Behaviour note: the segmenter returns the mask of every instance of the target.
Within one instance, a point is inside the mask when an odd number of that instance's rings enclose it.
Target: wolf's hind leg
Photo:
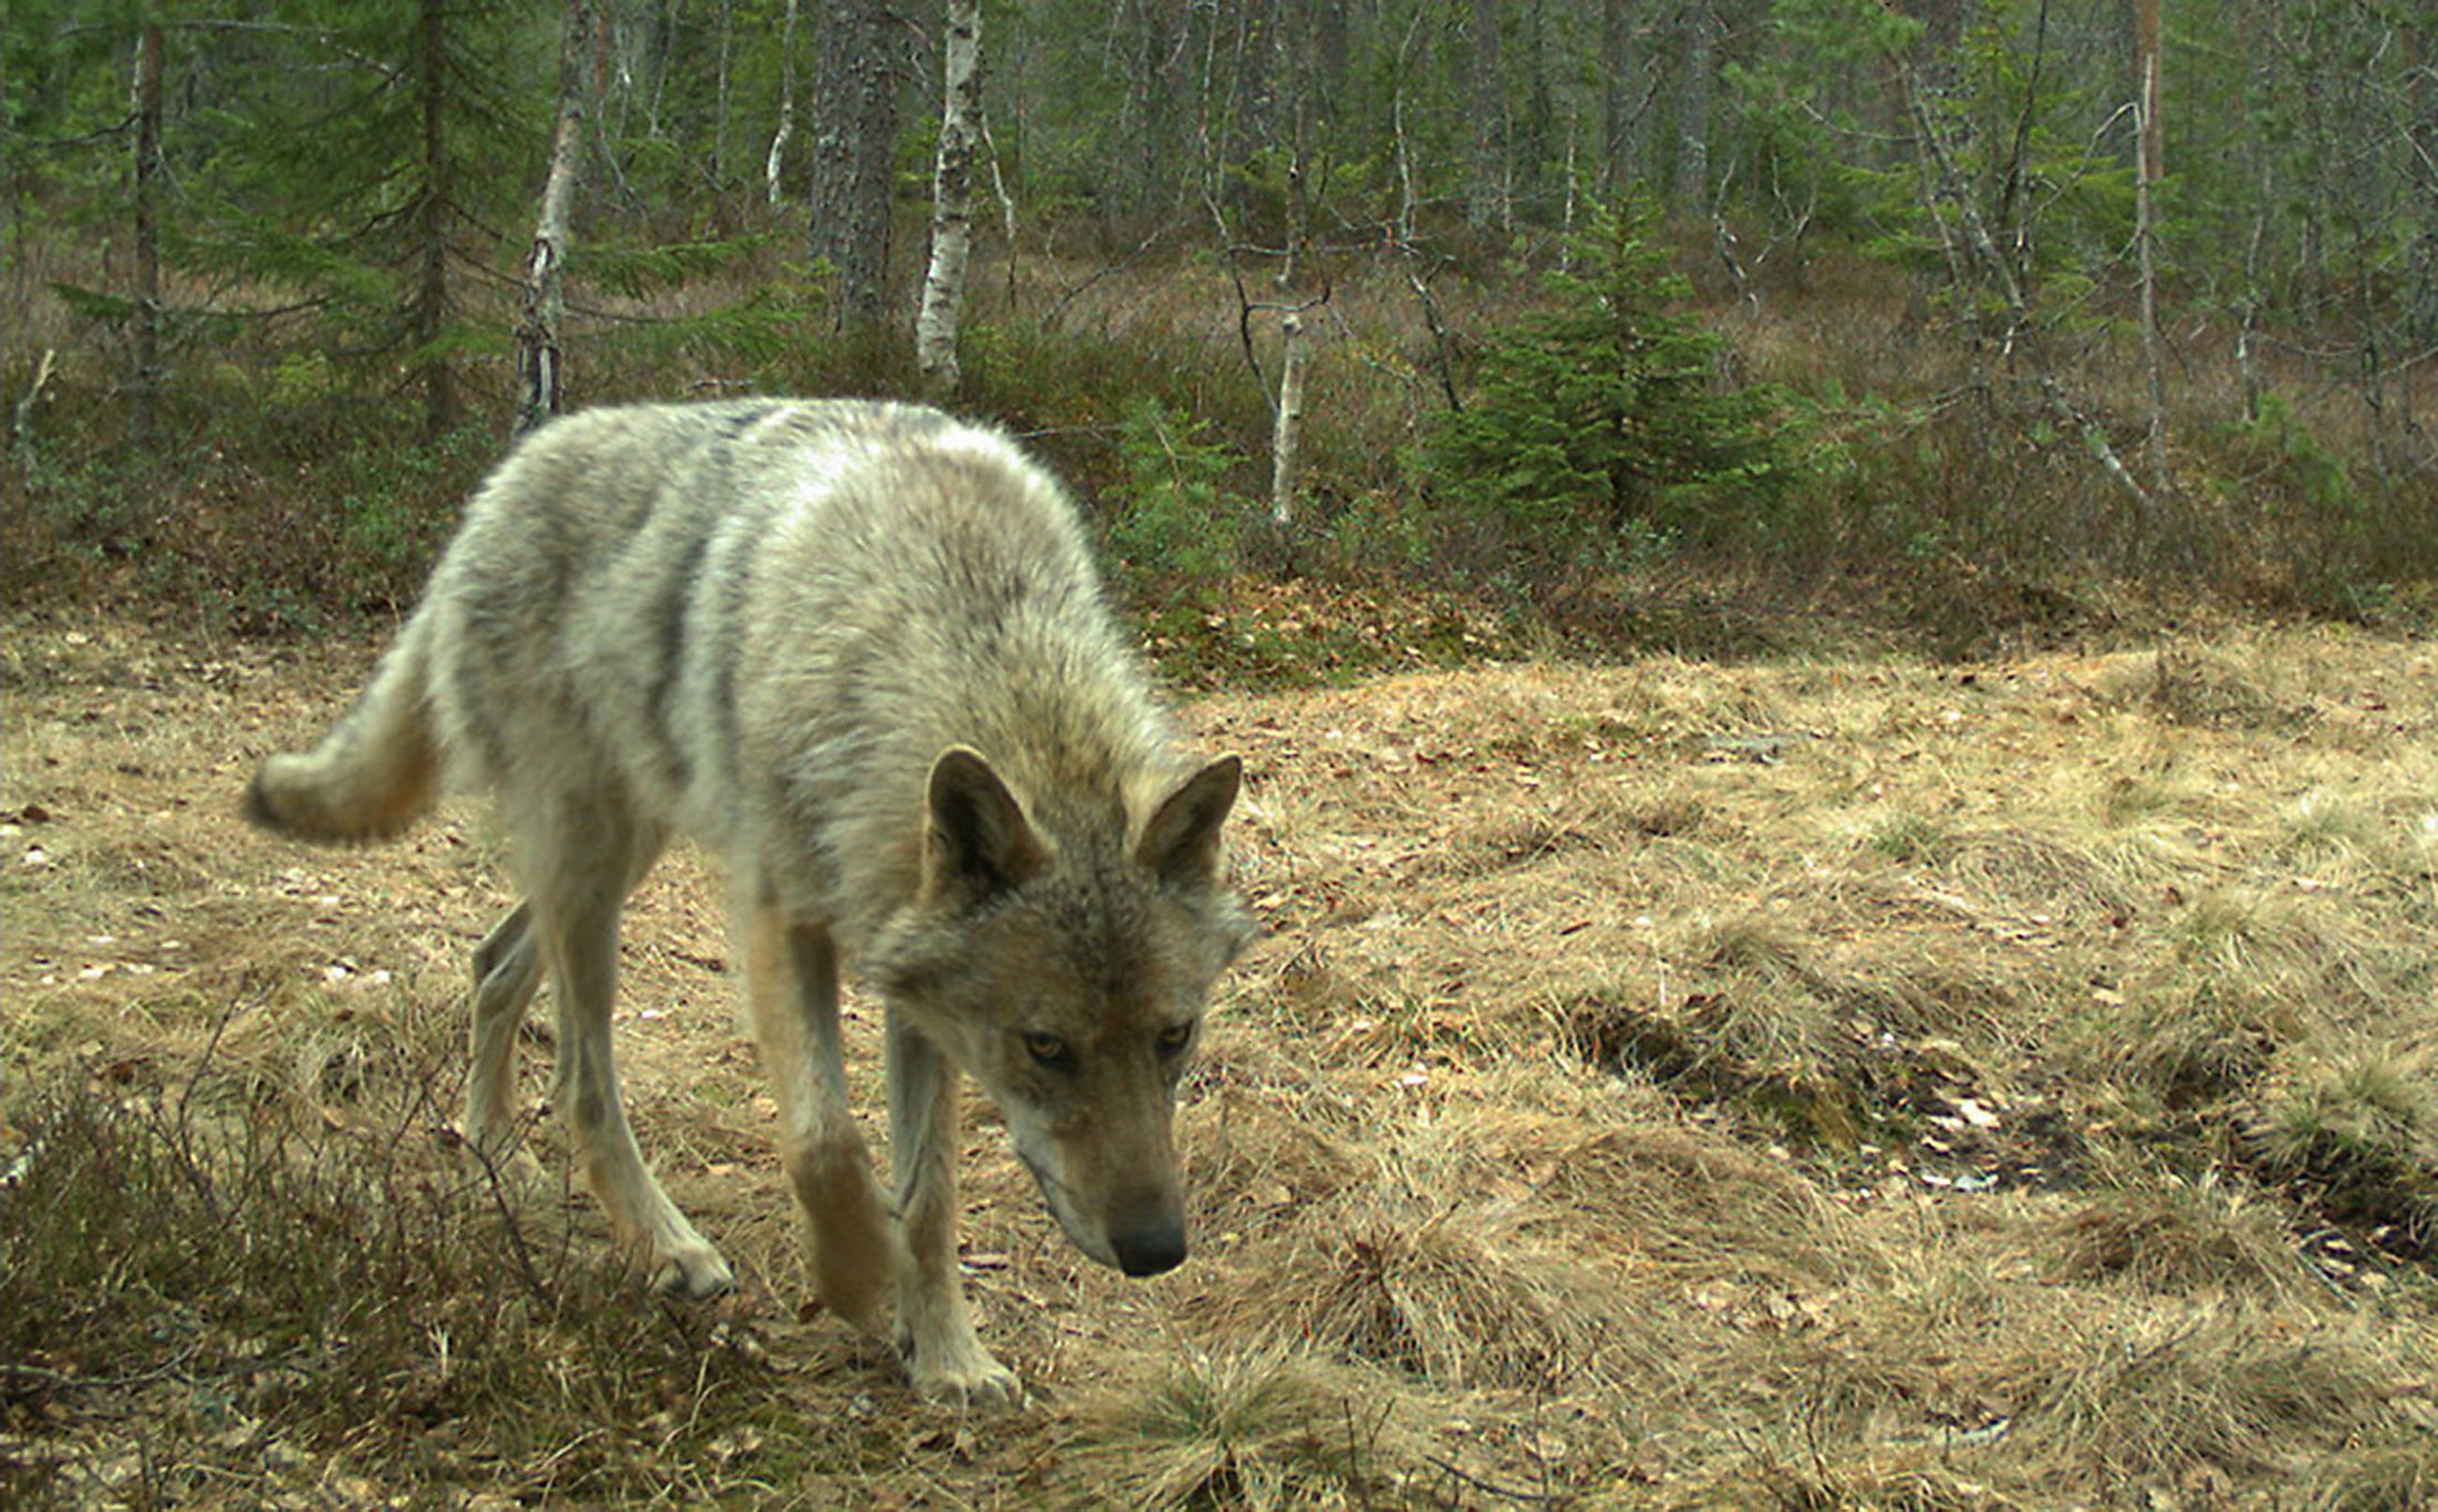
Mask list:
[[[874,1328],[901,1262],[898,1243],[863,1139],[850,1108],[844,1067],[835,947],[825,926],[786,923],[775,906],[757,902],[747,922],[748,998],[754,1031],[780,1112],[782,1155],[808,1225],[816,1286],[824,1305],[859,1327]]]
[[[539,1164],[519,1140],[514,1113],[517,1039],[541,978],[543,963],[533,935],[531,903],[522,901],[491,930],[474,953],[469,1066],[465,1093],[464,1135],[486,1165],[512,1157],[521,1177],[538,1177]]]
[[[899,1341],[912,1382],[925,1396],[975,1404],[1020,1405],[1025,1395],[1017,1377],[985,1349],[974,1328],[959,1273],[957,1253],[959,1127],[956,1068],[940,1049],[892,1011],[887,1036],[892,1169],[909,1262],[900,1277],[897,1309]]]
[[[526,849],[532,923],[551,964],[557,1015],[556,1079],[554,1100],[568,1122],[586,1178],[622,1239],[647,1246],[654,1290],[700,1300],[732,1289],[734,1276],[727,1261],[690,1223],[650,1175],[623,1108],[610,1034],[618,955],[618,928],[625,895],[659,851],[660,835],[641,832],[605,806],[568,804]]]

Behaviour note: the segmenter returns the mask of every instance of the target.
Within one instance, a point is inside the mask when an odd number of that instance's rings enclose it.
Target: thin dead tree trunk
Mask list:
[[[1417,240],[1417,213],[1420,202],[1407,128],[1406,97],[1411,78],[1408,62],[1427,13],[1418,9],[1398,47],[1390,115],[1399,195],[1393,248],[1401,259],[1408,284],[1415,292],[1433,341],[1436,375],[1450,410],[1461,410],[1461,399],[1455,383],[1448,333],[1429,284],[1420,268],[1424,260]]]
[[[1899,63],[1900,78],[1921,156],[1923,203],[1938,231],[1954,277],[1965,281],[1973,272],[1999,294],[2007,315],[2000,351],[2010,362],[2020,358],[2035,368],[2033,385],[2054,416],[2078,436],[2105,472],[2131,498],[2146,530],[2155,520],[2156,508],[2150,493],[2126,466],[2099,422],[2073,403],[2040,357],[2027,349],[2038,329],[2016,264],[2002,249],[1977,207],[1929,100],[1929,91],[1910,63]]]
[[[592,101],[590,84],[604,30],[595,0],[569,0],[563,25],[556,120],[548,171],[523,282],[523,314],[518,333],[518,400],[510,436],[520,437],[563,411],[563,266],[569,241],[569,213],[581,173],[584,121]]]
[[[710,166],[712,184],[724,186],[727,173],[727,144],[731,116],[732,59],[733,35],[733,0],[721,0],[718,9],[718,44],[716,51],[715,110]]]
[[[785,150],[794,133],[796,110],[795,40],[800,0],[786,0],[781,38],[781,96],[777,123],[766,156],[766,202],[774,207],[781,203]]]
[[[133,77],[133,102],[136,130],[133,170],[135,295],[134,326],[134,370],[129,395],[129,445],[138,451],[149,449],[155,440],[161,369],[162,304],[160,279],[158,207],[162,171],[162,78],[164,67],[164,34],[160,24],[148,22],[140,30]]]
[[[953,393],[962,378],[956,350],[960,307],[964,293],[972,234],[971,199],[974,162],[980,136],[982,112],[980,0],[948,0],[945,61],[944,114],[936,161],[931,255],[915,328],[917,363],[928,384],[938,394]]]
[[[11,485],[22,485],[34,466],[33,416],[57,368],[57,349],[45,347],[28,388],[16,403],[11,413],[10,433],[10,456],[16,470]]]
[[[2243,264],[2244,281],[2241,312],[2235,350],[2245,422],[2253,423],[2260,419],[2263,387],[2255,358],[2260,309],[2265,300],[2262,285],[2261,256],[2273,203],[2270,197],[2272,182],[2270,160],[2264,152],[2259,163],[2254,217]]]
[[[1395,235],[1400,244],[1410,248],[1416,237],[1416,217],[1419,201],[1406,125],[1406,95],[1410,79],[1409,59],[1424,17],[1419,9],[1399,44],[1390,106],[1395,165],[1399,192]]]
[[[2157,230],[2154,204],[2155,187],[2163,172],[2162,134],[2159,116],[2161,0],[2137,0],[2136,11],[2139,80],[2136,117],[2139,144],[2136,207],[2136,239],[2143,343],[2147,379],[2149,411],[2146,442],[2150,487],[2156,493],[2165,493],[2168,483],[2164,362],[2156,297],[2155,242]]]
[[[1006,296],[1011,311],[1018,307],[1017,272],[1017,237],[1019,225],[1016,202],[1008,187],[1001,170],[998,147],[984,119],[980,129],[980,142],[989,161],[993,190],[1001,211],[1003,238],[1006,251]]]

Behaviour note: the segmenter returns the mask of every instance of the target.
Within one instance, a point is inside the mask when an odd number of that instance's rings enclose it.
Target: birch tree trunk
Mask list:
[[[891,229],[891,168],[897,130],[897,75],[891,53],[892,26],[885,0],[827,0],[818,12],[808,253],[835,271],[837,302],[835,327],[840,330],[876,325],[885,312]]]
[[[1300,309],[1290,308],[1281,315],[1282,360],[1274,432],[1271,519],[1281,531],[1293,526],[1296,515],[1295,499],[1298,474],[1298,451],[1310,340]]]
[[[164,66],[164,33],[159,23],[147,23],[141,27],[133,70],[132,100],[136,130],[133,166],[135,297],[134,326],[134,370],[129,393],[129,445],[135,450],[149,449],[155,440],[158,395],[161,381],[160,337],[162,319],[158,215],[159,185],[162,174],[162,78]]]
[[[781,40],[781,97],[777,122],[765,161],[767,202],[774,207],[781,203],[785,149],[794,134],[796,111],[795,42],[800,0],[786,0]]]
[[[569,239],[569,212],[581,172],[584,121],[591,105],[592,64],[606,33],[594,0],[568,0],[562,32],[556,120],[548,170],[523,282],[523,314],[518,333],[518,398],[510,437],[520,437],[563,411],[563,266]]]
[[[1290,83],[1293,145],[1286,187],[1288,220],[1286,256],[1278,279],[1281,299],[1281,371],[1274,421],[1271,516],[1274,525],[1282,533],[1294,525],[1300,429],[1310,339],[1303,319],[1303,307],[1294,302],[1308,251],[1310,220],[1308,168],[1314,67],[1305,39],[1298,38],[1284,62]]]
[[[915,329],[917,363],[928,385],[940,395],[954,392],[961,378],[956,350],[959,312],[965,287],[972,235],[971,201],[974,161],[980,137],[982,110],[979,0],[948,0],[945,60],[944,114],[936,160],[931,255]]]

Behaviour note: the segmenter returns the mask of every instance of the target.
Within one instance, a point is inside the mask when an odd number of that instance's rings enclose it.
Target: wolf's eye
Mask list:
[[[1157,1050],[1164,1057],[1172,1057],[1182,1052],[1192,1041],[1194,1025],[1189,1021],[1170,1025],[1160,1030],[1155,1041]]]
[[[1063,1069],[1072,1066],[1073,1055],[1066,1042],[1056,1034],[1041,1031],[1028,1031],[1021,1036],[1025,1048],[1036,1063],[1048,1067]]]

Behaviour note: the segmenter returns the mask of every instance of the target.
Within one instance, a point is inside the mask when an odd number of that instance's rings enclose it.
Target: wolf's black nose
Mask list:
[[[1187,1257],[1188,1248],[1184,1227],[1179,1221],[1162,1219],[1111,1235],[1111,1245],[1122,1273],[1129,1277],[1148,1277],[1175,1269]]]

